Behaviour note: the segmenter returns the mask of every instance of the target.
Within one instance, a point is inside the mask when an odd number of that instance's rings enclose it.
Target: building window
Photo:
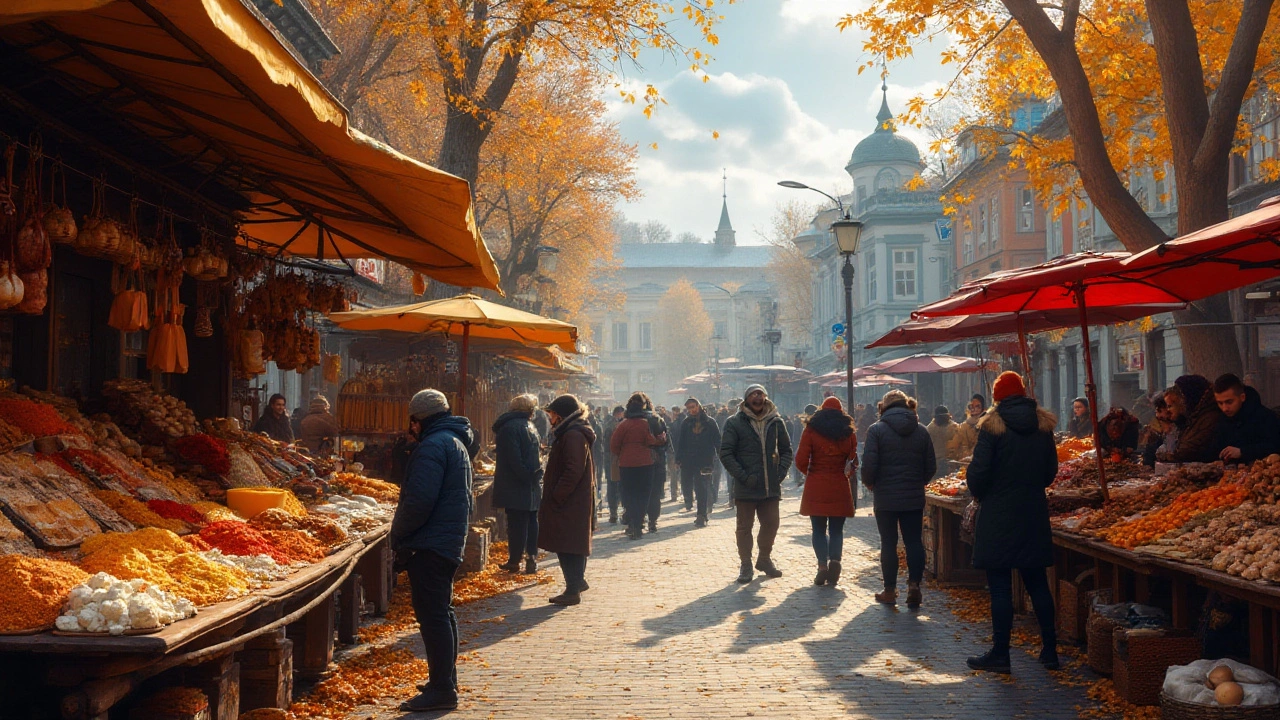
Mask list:
[[[990,246],[993,252],[999,247],[999,196],[994,196],[989,201]]]
[[[979,247],[984,246],[988,241],[987,210],[984,202],[978,209],[978,243]]]
[[[1002,265],[1000,261],[996,260],[990,264],[989,268],[989,272],[996,272],[1000,270]]]
[[[649,386],[653,385],[656,379],[656,376],[654,372],[639,372],[637,376],[638,384],[642,386]]]
[[[1078,210],[1075,249],[1077,251],[1093,250],[1094,244],[1093,206],[1091,202],[1087,202],[1086,207],[1082,210]]]
[[[1169,197],[1168,196],[1167,181],[1163,175],[1154,181],[1155,203],[1156,212],[1166,212],[1168,208]]]
[[[652,350],[652,324],[648,322],[643,322],[638,324],[639,346],[639,350]]]
[[[878,193],[882,191],[890,192],[897,191],[901,186],[901,182],[899,174],[891,168],[883,168],[876,176],[874,183],[875,191]]]
[[[1034,231],[1035,203],[1034,192],[1031,188],[1023,187],[1019,191],[1018,226],[1018,232],[1030,232]]]
[[[877,296],[877,278],[875,252],[872,251],[867,254],[867,278],[868,304],[876,302]]]
[[[629,349],[628,338],[628,324],[625,322],[614,322],[612,336],[612,349],[620,351],[624,351]]]
[[[714,324],[713,336],[721,339],[728,340],[728,325],[727,321],[717,320]]]
[[[1050,219],[1048,225],[1047,254],[1047,258],[1053,258],[1063,254],[1063,220],[1061,216]]]
[[[915,250],[893,250],[894,291],[895,298],[914,298],[916,294],[916,280],[917,266]]]
[[[973,262],[974,258],[974,247],[971,239],[966,233],[966,237],[962,247],[962,261],[965,266]]]
[[[867,192],[866,187],[861,185],[857,187],[857,201],[858,209],[862,210],[867,197]]]

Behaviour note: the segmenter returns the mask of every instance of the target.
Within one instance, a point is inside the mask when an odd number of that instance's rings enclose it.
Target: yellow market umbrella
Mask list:
[[[329,320],[340,327],[350,330],[375,331],[394,331],[421,334],[439,332],[463,338],[460,371],[459,413],[464,412],[467,360],[471,338],[513,342],[532,347],[554,346],[571,353],[576,352],[577,329],[574,325],[491,302],[474,295],[465,294],[451,298],[411,304],[331,314]]]

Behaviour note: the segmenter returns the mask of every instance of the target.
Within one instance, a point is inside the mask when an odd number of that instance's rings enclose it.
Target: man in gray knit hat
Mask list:
[[[741,565],[738,583],[749,583],[753,578],[752,554],[753,546],[752,531],[757,516],[761,522],[757,540],[759,555],[754,567],[772,578],[781,577],[782,573],[771,560],[771,553],[780,523],[781,486],[794,455],[785,423],[762,385],[755,384],[748,387],[738,411],[725,422],[718,455],[731,479],[731,491],[737,514],[736,536]]]
[[[398,569],[408,570],[412,603],[421,630],[429,669],[429,682],[419,687],[421,694],[401,704],[401,711],[412,712],[457,708],[457,674],[458,630],[452,603],[453,578],[462,561],[469,520],[473,509],[471,456],[468,451],[476,439],[467,418],[451,415],[447,398],[438,390],[426,389],[415,394],[409,403],[410,429],[419,442],[411,455],[389,536]]]

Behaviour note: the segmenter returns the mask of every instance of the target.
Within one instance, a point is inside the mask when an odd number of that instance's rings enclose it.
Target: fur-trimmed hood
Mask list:
[[[1008,428],[1020,434],[1029,434],[1038,430],[1052,434],[1057,424],[1057,417],[1051,412],[1038,406],[1035,400],[1022,396],[1014,396],[994,405],[978,422],[978,429],[999,436],[1004,434]]]
[[[839,409],[823,409],[814,413],[807,422],[807,426],[823,437],[832,440],[842,440],[849,437],[853,434],[853,422],[851,417]]]

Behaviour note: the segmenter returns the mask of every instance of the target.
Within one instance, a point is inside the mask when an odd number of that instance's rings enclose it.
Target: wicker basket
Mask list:
[[[1137,705],[1158,705],[1167,669],[1171,666],[1187,664],[1200,658],[1202,649],[1200,640],[1190,634],[1170,631],[1132,630],[1118,627],[1113,634],[1112,676],[1116,693],[1127,702]]]
[[[1090,611],[1090,597],[1089,588],[1093,580],[1093,570],[1084,572],[1074,580],[1062,579],[1058,581],[1058,627],[1059,637],[1072,642],[1085,641],[1086,629]]]
[[[1274,705],[1246,707],[1238,706],[1232,707],[1208,706],[1190,703],[1175,699],[1161,693],[1159,697],[1162,720],[1274,720],[1280,713],[1280,708]]]
[[[1091,669],[1100,674],[1109,676],[1112,672],[1113,656],[1113,635],[1119,624],[1106,617],[1095,613],[1091,613],[1087,622],[1087,654],[1088,664]]]

